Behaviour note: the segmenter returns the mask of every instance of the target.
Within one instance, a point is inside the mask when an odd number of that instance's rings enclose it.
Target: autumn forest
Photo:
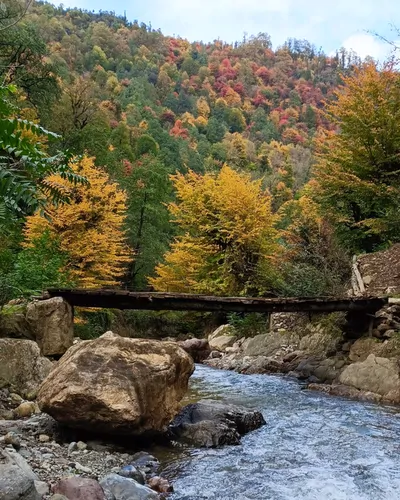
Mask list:
[[[295,296],[340,295],[347,289],[352,255],[381,249],[400,239],[400,79],[395,58],[379,64],[342,49],[329,56],[305,40],[291,39],[275,49],[268,34],[261,33],[228,45],[219,39],[209,44],[169,37],[147,25],[106,12],[94,13],[76,9],[67,9],[40,2],[9,1],[0,21],[0,303],[41,292],[50,286],[104,287],[226,295]]]

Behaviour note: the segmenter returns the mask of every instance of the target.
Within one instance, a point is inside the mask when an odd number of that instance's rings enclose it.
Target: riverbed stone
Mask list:
[[[74,335],[73,320],[73,311],[71,306],[62,297],[54,297],[49,299],[30,302],[27,307],[26,318],[34,333],[36,342],[39,344],[41,351],[45,356],[62,356],[73,344]]]
[[[179,410],[179,402],[187,391],[189,377],[195,368],[192,358],[174,342],[166,342],[151,340],[124,338],[109,332],[98,339],[82,342],[70,348],[44,382],[38,394],[38,401],[41,409],[65,425],[90,431],[111,434],[134,435],[162,432]]]
[[[211,349],[221,351],[225,351],[227,347],[228,348],[234,345],[238,337],[234,336],[227,336],[223,335],[225,336],[219,336],[208,341]]]
[[[208,340],[209,342],[219,337],[226,336],[230,336],[237,337],[237,333],[235,328],[231,325],[227,324],[225,324],[220,326],[216,329],[208,336]]]
[[[145,477],[143,473],[133,465],[129,465],[122,467],[118,473],[120,476],[128,478],[133,479],[139,483],[144,485],[145,483]]]
[[[371,392],[381,395],[385,401],[400,403],[400,384],[399,367],[397,359],[389,359],[375,356],[374,354],[370,354],[366,360],[354,363],[346,367],[339,377],[339,383],[353,387],[359,390]]]
[[[117,474],[110,474],[99,481],[107,500],[158,500],[159,498],[156,492],[146,486],[139,484],[135,480],[120,476]]]
[[[208,341],[205,339],[201,339],[193,338],[180,342],[179,341],[179,346],[187,352],[193,359],[195,363],[200,363],[206,359],[210,354],[211,350]]]
[[[17,466],[13,464],[0,464],[0,500],[40,500],[41,498],[35,487],[34,480],[28,476]]]
[[[197,403],[188,405],[182,409],[178,416],[173,421],[169,427],[169,431],[172,438],[180,440],[196,446],[205,447],[217,447],[225,445],[236,445],[240,443],[240,436],[257,429],[266,423],[262,415],[259,411],[249,409],[214,401],[202,400]]]
[[[53,493],[66,496],[70,500],[105,500],[105,496],[102,488],[96,480],[77,476],[72,477],[60,480],[53,488]]]
[[[23,418],[32,416],[38,409],[36,403],[35,403],[31,401],[26,401],[22,403],[14,410],[15,416],[16,416],[20,418]]]
[[[294,348],[299,345],[299,339],[298,335],[293,333],[272,331],[268,333],[255,336],[249,340],[243,348],[243,356],[263,356],[270,357],[272,356],[283,347],[290,346]]]
[[[44,380],[52,369],[52,362],[41,355],[40,349],[36,343],[30,340],[10,339],[0,339],[0,387],[6,387],[23,396],[27,396],[32,393],[37,391]]]
[[[174,491],[173,487],[169,482],[167,479],[157,476],[155,476],[150,478],[148,482],[148,486],[155,491],[159,493],[170,493]]]

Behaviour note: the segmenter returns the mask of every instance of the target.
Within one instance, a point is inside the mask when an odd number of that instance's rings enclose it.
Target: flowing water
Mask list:
[[[400,411],[395,408],[342,399],[302,390],[298,383],[283,377],[259,375],[249,376],[198,366],[192,378],[191,389],[198,399],[205,398],[219,400],[261,410],[267,423],[262,428],[243,437],[241,446],[231,446],[220,449],[189,449],[176,451],[165,465],[164,473],[173,480],[175,491],[169,500],[369,500],[400,500]]]

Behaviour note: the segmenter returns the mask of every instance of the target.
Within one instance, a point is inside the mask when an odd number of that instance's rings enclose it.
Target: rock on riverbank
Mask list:
[[[109,434],[134,435],[162,432],[179,410],[179,402],[187,391],[189,377],[194,369],[193,359],[175,343],[138,339],[124,338],[109,332],[95,340],[82,342],[71,348],[61,359],[42,385],[38,395],[38,401],[40,408],[61,423],[70,427]]]

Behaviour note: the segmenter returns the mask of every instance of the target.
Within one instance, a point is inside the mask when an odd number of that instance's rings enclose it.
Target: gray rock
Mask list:
[[[157,458],[146,452],[142,451],[134,454],[131,458],[131,462],[130,464],[146,474],[150,473],[153,474],[159,469],[160,463]]]
[[[35,481],[39,479],[33,472],[24,458],[14,451],[3,450],[2,457],[4,462],[0,464],[0,500],[40,500],[41,497],[35,487]]]
[[[127,478],[133,479],[139,483],[140,484],[144,485],[145,483],[145,477],[143,473],[134,466],[132,465],[129,465],[122,467],[118,472],[119,475]]]
[[[48,495],[50,491],[49,485],[46,482],[42,481],[34,481],[35,487],[40,496]]]
[[[191,404],[183,408],[178,415],[169,426],[169,431],[172,438],[182,440],[196,446],[205,447],[216,447],[224,445],[236,445],[240,443],[240,436],[258,428],[266,423],[261,413],[257,411],[218,402],[204,400],[195,404]]]
[[[34,480],[25,474],[23,470],[15,464],[8,463],[6,464],[0,464],[0,500],[40,500],[41,498],[35,487]]]
[[[159,496],[151,489],[138,483],[132,479],[126,478],[116,474],[109,474],[100,481],[100,484],[103,490],[107,500],[158,500]]]

